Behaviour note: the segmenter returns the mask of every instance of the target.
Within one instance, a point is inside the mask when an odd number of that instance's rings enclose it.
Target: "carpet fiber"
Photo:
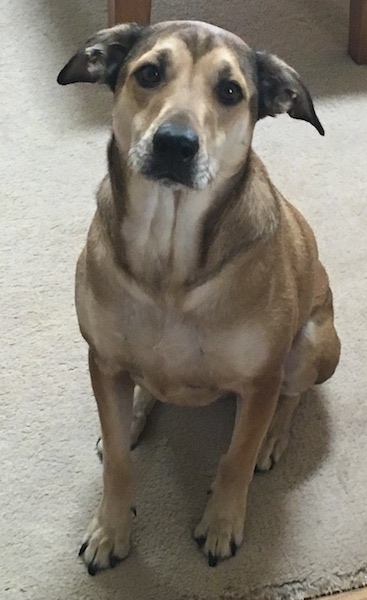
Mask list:
[[[105,0],[1,0],[1,54],[0,165],[1,173],[0,272],[1,290],[1,484],[0,489],[1,531],[0,596],[6,600],[260,600],[299,599],[367,583],[367,418],[366,323],[367,311],[366,246],[367,198],[367,67],[357,67],[346,54],[348,1],[339,0],[155,0],[153,20],[173,18],[207,19],[244,36],[251,45],[277,52],[300,72],[312,91],[327,137],[321,138],[311,126],[284,116],[259,123],[254,144],[279,189],[301,209],[315,229],[322,258],[329,272],[335,297],[336,321],[343,345],[342,361],[334,379],[306,397],[296,414],[290,446],[280,465],[270,474],[256,476],[251,489],[244,545],[237,557],[210,570],[190,535],[205,506],[207,490],[220,455],[230,436],[234,407],[223,402],[201,410],[158,407],[153,414],[143,443],[133,452],[139,484],[132,552],[128,560],[114,571],[91,578],[77,558],[78,544],[101,493],[101,467],[93,451],[99,428],[86,367],[87,350],[79,334],[73,307],[73,270],[94,209],[94,191],[105,170],[105,146],[109,135],[110,93],[88,86],[57,87],[56,74],[79,43],[106,23]]]

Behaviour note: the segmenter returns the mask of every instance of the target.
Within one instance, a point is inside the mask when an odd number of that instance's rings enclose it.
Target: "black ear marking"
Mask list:
[[[137,41],[141,39],[143,33],[147,28],[133,23],[121,25],[100,31],[90,38],[72,57],[60,72],[57,78],[57,82],[62,85],[66,85],[79,82],[100,83],[106,83],[114,92],[118,76],[119,71],[126,57]]]
[[[303,83],[298,73],[283,61],[276,56],[265,52],[255,52],[255,57],[258,85],[258,120],[268,116],[276,116],[276,114],[287,113],[293,118],[306,121],[313,125],[321,135],[325,134],[324,130],[316,114],[311,96],[307,88]]]

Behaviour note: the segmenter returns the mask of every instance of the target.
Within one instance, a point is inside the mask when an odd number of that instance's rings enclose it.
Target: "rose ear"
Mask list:
[[[62,85],[66,85],[78,82],[105,83],[114,91],[116,84],[119,71],[127,55],[138,40],[142,38],[143,32],[148,28],[134,24],[124,24],[107,29],[102,30],[87,40],[87,41],[68,62],[60,72],[57,78],[57,82]]]
[[[302,82],[300,77],[297,72],[275,55],[264,52],[255,52],[255,56],[258,84],[258,119],[283,113],[288,113],[291,117],[309,122],[316,128],[320,135],[324,135],[324,130],[316,114],[311,96],[307,88]]]

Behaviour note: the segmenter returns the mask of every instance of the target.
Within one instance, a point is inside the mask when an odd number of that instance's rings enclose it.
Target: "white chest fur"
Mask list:
[[[109,306],[96,305],[96,300],[90,295],[87,320],[93,323],[93,343],[102,361],[116,368],[129,370],[135,380],[161,399],[181,404],[205,404],[217,398],[226,391],[237,391],[259,372],[266,362],[269,350],[266,335],[260,325],[242,316],[236,326],[219,326],[216,307],[220,305],[221,286],[211,279],[184,299],[181,284],[192,274],[197,261],[199,237],[202,220],[213,196],[213,191],[209,188],[201,192],[177,191],[136,177],[129,189],[129,207],[122,225],[122,234],[128,264],[133,274],[133,279],[126,277],[116,270],[112,297],[121,299]],[[199,311],[212,314],[212,318],[198,318]],[[226,312],[231,312],[226,301]],[[176,291],[179,302],[175,300]]]
[[[122,226],[122,234],[126,244],[128,262],[137,279],[150,281],[155,278],[170,277],[176,282],[184,281],[192,271],[193,265],[196,259],[197,243],[202,216],[208,208],[211,196],[211,192],[209,188],[201,192],[186,190],[175,191],[171,188],[150,182],[138,177],[129,188],[129,209]]]

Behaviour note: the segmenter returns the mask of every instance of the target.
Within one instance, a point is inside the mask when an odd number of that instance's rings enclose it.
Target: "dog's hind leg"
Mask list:
[[[271,469],[281,456],[288,444],[292,417],[301,397],[301,394],[316,384],[322,383],[331,377],[335,370],[339,360],[340,352],[340,342],[333,323],[332,295],[330,290],[327,290],[324,302],[315,308],[310,317],[295,338],[285,363],[285,375],[281,394],[273,420],[258,456],[257,465],[257,470],[264,471]]]
[[[146,425],[148,415],[149,415],[155,403],[155,398],[148,392],[139,386],[136,386],[134,392],[133,415],[132,417],[130,443],[131,441],[131,449],[134,449],[140,441],[140,437],[143,432]],[[103,442],[101,437],[97,440],[96,447],[97,454],[101,461],[103,460]]]
[[[289,395],[281,394],[278,401],[277,408],[270,427],[265,438],[257,458],[256,471],[269,471],[278,462],[288,444],[291,428],[292,418],[295,410],[300,400],[301,394],[295,394]]]
[[[155,403],[155,398],[150,393],[139,386],[136,386],[134,394],[133,415],[131,427],[131,449],[135,448],[144,429],[147,421],[147,418],[151,411]]]

